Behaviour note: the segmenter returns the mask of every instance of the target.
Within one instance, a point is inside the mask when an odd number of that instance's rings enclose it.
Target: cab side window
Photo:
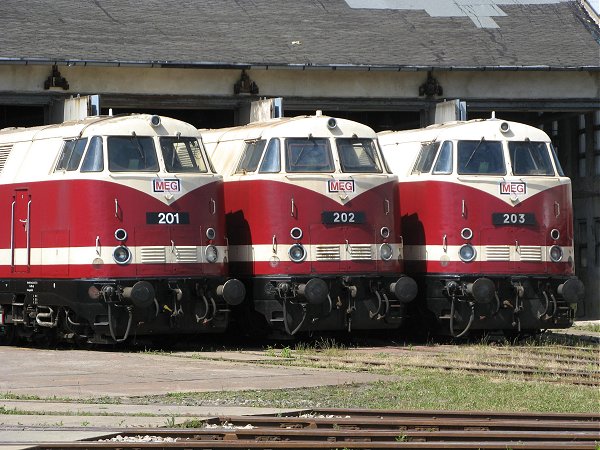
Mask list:
[[[83,162],[81,168],[81,172],[99,172],[103,171],[104,167],[103,152],[103,144],[101,136],[95,136],[91,138],[89,146]]]
[[[451,141],[444,141],[439,152],[439,155],[436,162],[432,173],[435,175],[447,174],[451,174],[453,170],[453,146]]]
[[[281,168],[280,151],[280,142],[278,138],[274,138],[269,141],[262,163],[260,167],[259,172],[264,173],[276,173],[280,172]]]
[[[55,171],[72,171],[77,170],[87,143],[87,138],[78,139],[68,140],[64,142],[60,157],[56,166]]]
[[[439,142],[428,142],[423,144],[420,153],[411,174],[427,173],[430,171],[438,149],[440,144]]]
[[[257,168],[261,158],[266,142],[265,140],[246,141],[246,145],[240,163],[239,163],[235,173],[242,173],[255,172]]]

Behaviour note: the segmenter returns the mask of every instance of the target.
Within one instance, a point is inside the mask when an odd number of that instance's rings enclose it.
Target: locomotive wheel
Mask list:
[[[6,324],[0,327],[0,345],[4,345],[9,346],[14,345],[17,341],[17,332],[15,326],[11,324]]]

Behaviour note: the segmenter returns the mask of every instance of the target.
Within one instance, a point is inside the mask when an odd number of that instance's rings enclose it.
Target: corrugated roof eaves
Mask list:
[[[324,64],[302,63],[264,63],[250,62],[236,63],[213,61],[149,61],[139,60],[135,61],[107,60],[56,59],[40,58],[12,58],[0,57],[0,64],[37,64],[41,65],[48,64],[66,66],[82,66],[131,67],[164,68],[217,69],[281,69],[304,70],[327,70],[404,71],[594,71],[600,71],[600,65],[574,66],[524,65],[515,66],[503,65],[494,66],[454,65],[445,65],[433,66],[429,65],[367,64]]]

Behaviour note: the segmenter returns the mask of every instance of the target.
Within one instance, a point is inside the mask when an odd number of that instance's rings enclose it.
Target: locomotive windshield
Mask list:
[[[207,173],[207,166],[204,160],[199,142],[196,138],[188,137],[160,137],[160,143],[161,149],[167,172],[180,172]]]
[[[508,143],[508,149],[514,175],[529,175],[554,176],[554,171],[546,142],[518,141],[512,141]]]
[[[377,152],[375,143],[373,139],[345,138],[337,138],[336,143],[338,150],[342,172],[377,173],[381,173],[382,169]]]
[[[314,172],[327,173],[334,172],[334,164],[328,139],[324,138],[288,138],[285,142],[286,164],[286,172]]]
[[[506,175],[506,170],[503,156],[502,145],[501,141],[487,141],[483,137],[478,141],[458,141],[457,147],[458,165],[458,174],[489,175]]]
[[[131,172],[156,172],[159,170],[157,158],[153,140],[151,137],[140,137],[134,135],[130,136],[110,136],[107,138],[109,169],[112,172],[122,172],[126,171]]]

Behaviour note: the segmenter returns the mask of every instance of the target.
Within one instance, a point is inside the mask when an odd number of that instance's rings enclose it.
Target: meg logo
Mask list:
[[[355,187],[354,180],[328,180],[328,192],[355,192]]]
[[[518,195],[522,195],[526,194],[526,183],[522,182],[500,182],[500,194],[505,195],[512,195],[510,194]]]
[[[181,192],[180,179],[162,179],[156,178],[152,180],[153,192]]]

